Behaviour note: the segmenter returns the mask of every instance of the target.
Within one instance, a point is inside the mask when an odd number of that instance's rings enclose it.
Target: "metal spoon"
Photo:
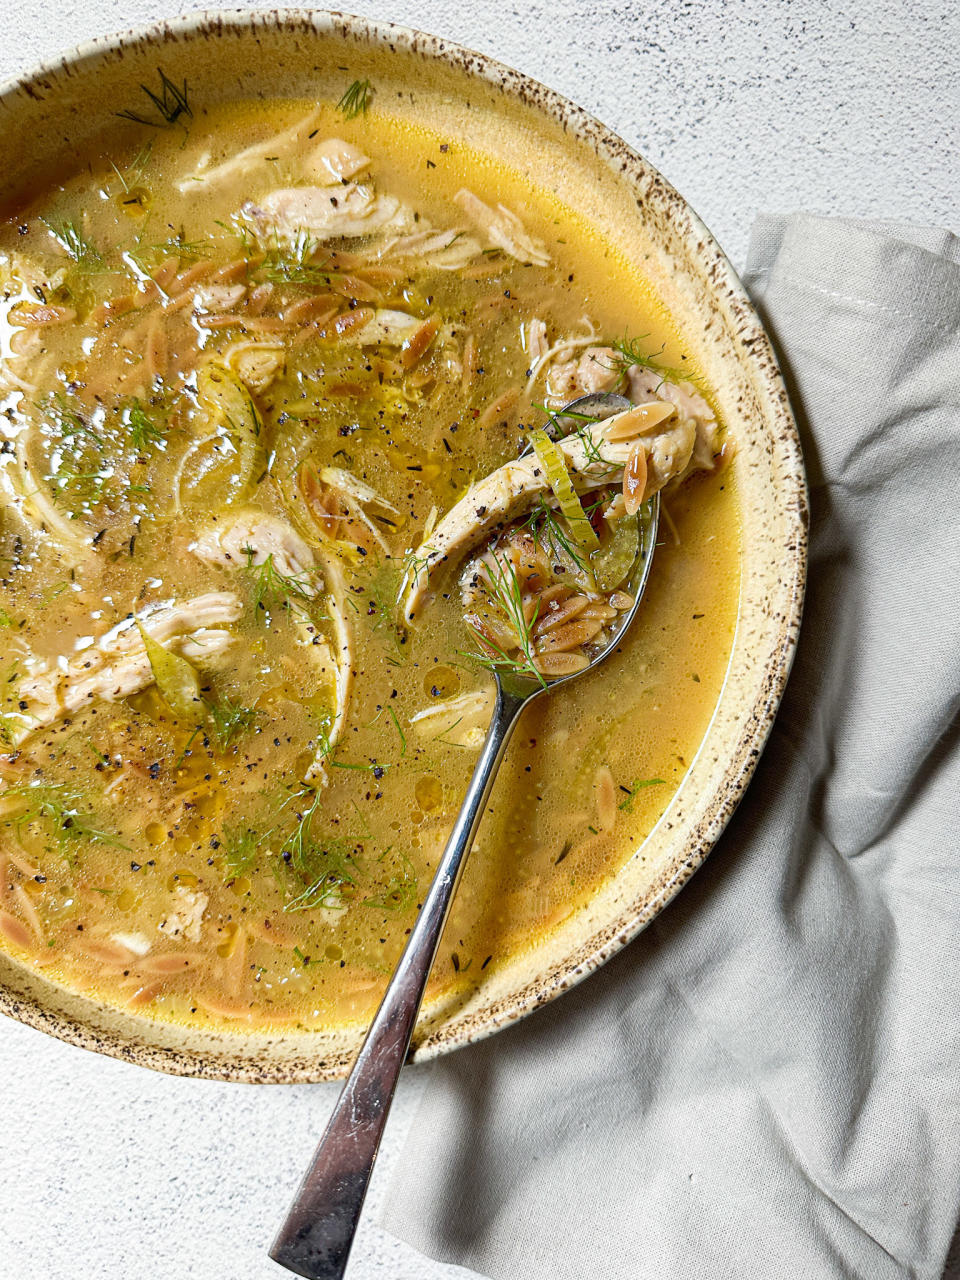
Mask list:
[[[459,813],[406,946],[306,1174],[269,1254],[272,1259],[309,1280],[342,1280],[399,1075],[406,1058],[426,984],[456,889],[498,768],[523,707],[542,693],[553,691],[584,673],[579,672],[553,680],[545,687],[532,676],[510,672],[496,674],[497,694],[492,720]],[[585,669],[592,670],[616,648],[635,617],[649,575],[658,527],[659,499],[658,495],[641,510],[641,550],[628,581],[635,600],[607,646]],[[632,406],[623,396],[593,394],[570,403],[563,413],[605,418]],[[576,416],[565,423],[560,415],[560,427],[576,427]]]

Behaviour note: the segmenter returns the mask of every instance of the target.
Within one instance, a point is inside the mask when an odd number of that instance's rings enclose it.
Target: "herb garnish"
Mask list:
[[[82,794],[59,783],[38,783],[34,782],[8,786],[3,797],[20,799],[25,803],[19,811],[5,819],[6,824],[12,826],[19,841],[23,827],[30,823],[44,819],[52,823],[58,847],[64,854],[70,842],[84,839],[124,849],[129,847],[114,834],[103,830],[93,824],[93,814],[81,812]]]
[[[686,381],[696,383],[697,379],[695,373],[665,365],[658,358],[664,350],[664,346],[652,354],[643,350],[642,343],[650,335],[644,334],[632,339],[625,337],[620,341],[611,342],[611,345],[617,353],[615,360],[609,367],[625,375],[632,367],[647,369],[659,375],[660,381],[654,389],[657,393],[664,382],[678,383]]]
[[[101,255],[86,237],[76,219],[55,221],[41,218],[50,232],[73,261],[90,269],[102,267],[103,260]]]
[[[315,592],[308,576],[287,575],[278,569],[271,553],[258,565],[254,560],[256,552],[253,547],[244,548],[248,559],[243,570],[251,575],[254,606],[259,615],[267,610],[267,603],[272,600],[287,604],[292,601],[307,603],[314,601]]]
[[[148,446],[160,446],[165,440],[165,426],[161,426],[156,417],[148,414],[142,400],[137,397],[131,397],[121,408],[121,420],[127,429],[130,447],[139,454],[145,452]]]
[[[144,84],[140,86],[161,118],[161,122],[144,117],[129,109],[114,113],[119,117],[141,125],[156,128],[168,127],[180,120],[182,116],[192,117],[193,113],[189,104],[187,82],[185,78],[181,87],[171,81],[162,69],[158,68],[161,85],[160,94],[156,93]]]
[[[218,754],[224,754],[234,742],[252,727],[261,713],[258,709],[244,706],[227,698],[208,701],[208,712],[207,733]]]
[[[271,283],[313,287],[328,284],[342,274],[330,269],[329,261],[314,262],[314,258],[321,248],[321,243],[301,229],[289,245],[276,240],[266,249],[264,259],[255,269],[258,278]]]
[[[235,878],[245,874],[252,869],[257,857],[259,838],[256,832],[249,827],[224,825],[221,844],[225,866],[230,876]]]
[[[582,557],[582,550],[572,541],[557,511],[547,503],[541,495],[523,526],[529,529],[536,545],[550,555],[554,547],[558,548],[570,558],[579,569],[585,571],[588,567],[586,561]]]
[[[640,790],[656,785],[664,785],[666,781],[658,777],[648,779],[634,779],[628,787],[620,783],[620,790],[626,793],[625,799],[619,803],[618,809],[627,812],[631,812],[633,801]]]
[[[342,761],[335,758],[336,747],[331,742],[325,729],[321,728],[318,734],[319,745],[317,755],[327,766],[340,769],[365,772],[370,772],[379,780],[391,766],[387,764],[381,764],[375,758],[366,763],[362,763]]]
[[[535,662],[533,632],[539,613],[539,601],[528,620],[525,611],[522,589],[513,563],[508,555],[493,551],[491,555],[492,565],[485,561],[487,594],[495,609],[502,614],[517,638],[517,654],[509,653],[481,631],[480,627],[468,619],[468,625],[478,641],[479,649],[462,653],[495,673],[524,675],[535,679],[545,688],[546,682]]]
[[[353,82],[344,93],[336,105],[346,120],[351,120],[368,111],[373,91],[369,78]]]
[[[401,868],[393,874],[384,889],[378,894],[362,899],[362,905],[372,908],[386,911],[401,912],[406,910],[416,902],[418,883],[411,861],[401,852]],[[388,848],[378,859],[380,863],[392,849]]]
[[[321,842],[314,838],[312,827],[322,796],[322,792],[303,790],[291,798],[294,802],[312,795],[312,803],[297,815],[297,824],[292,833],[285,839],[280,852],[281,859],[306,886],[302,892],[285,905],[284,910],[295,911],[324,907],[342,907],[354,892],[356,867],[354,860],[355,849],[341,839],[328,837]]]

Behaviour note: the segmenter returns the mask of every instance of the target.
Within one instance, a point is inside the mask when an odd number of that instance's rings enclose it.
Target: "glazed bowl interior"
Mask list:
[[[594,120],[549,90],[476,54],[416,33],[333,14],[289,10],[281,13],[204,14],[87,46],[0,92],[0,165],[7,197],[54,169],[58,154],[78,151],[122,102],[136,98],[142,82],[155,80],[159,66],[174,80],[186,78],[196,105],[252,97],[339,97],[347,65],[353,78],[369,78],[392,114],[491,153],[534,186],[547,189],[601,231],[615,253],[642,266],[656,299],[670,313],[737,443],[735,475],[741,505],[743,561],[737,627],[724,689],[700,750],[663,817],[643,845],[588,905],[496,971],[471,995],[424,1008],[414,1049],[419,1059],[470,1042],[522,1016],[582,978],[640,931],[700,865],[740,798],[765,739],[787,676],[799,621],[805,563],[805,483],[795,428],[769,342],[728,262],[699,220],[655,170]],[[318,1080],[341,1075],[359,1045],[362,1029],[278,1034],[200,1031],[133,1016],[64,990],[0,955],[0,1009],[72,1042],[164,1070],[219,1078],[276,1081]]]

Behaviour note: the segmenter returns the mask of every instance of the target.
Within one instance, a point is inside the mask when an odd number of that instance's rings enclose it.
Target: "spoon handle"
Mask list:
[[[495,711],[459,813],[406,946],[290,1210],[270,1250],[270,1258],[309,1280],[342,1280],[401,1068],[405,1061],[422,998],[458,882],[499,765],[526,697],[502,691],[498,680]]]

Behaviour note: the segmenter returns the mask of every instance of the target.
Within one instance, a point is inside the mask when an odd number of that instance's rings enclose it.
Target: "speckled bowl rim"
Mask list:
[[[410,28],[333,11],[289,8],[266,10],[200,10],[93,39],[0,84],[0,101],[69,72],[74,66],[147,43],[159,47],[205,35],[270,31],[322,36],[335,33],[450,64],[468,78],[479,78],[547,115],[582,142],[634,189],[652,179],[671,208],[671,223],[684,242],[695,242],[704,277],[710,280],[714,299],[724,303],[742,349],[750,354],[754,389],[768,421],[776,425],[778,454],[784,485],[784,518],[790,517],[789,532],[781,550],[791,558],[780,567],[785,584],[776,643],[771,645],[748,725],[730,756],[723,781],[684,849],[643,894],[642,901],[626,904],[620,914],[571,955],[520,992],[485,1009],[482,1017],[448,1031],[442,1022],[417,1042],[411,1061],[425,1061],[493,1034],[575,986],[635,938],[679,891],[703,863],[742,798],[770,732],[795,656],[806,579],[808,514],[806,481],[798,432],[773,347],[739,277],[705,224],[675,189],[640,154],[590,114],[555,91],[481,53]],[[39,995],[24,998],[0,985],[0,1011],[66,1042],[167,1073],[230,1081],[293,1083],[335,1079],[345,1073],[346,1059],[311,1067],[278,1063],[269,1066],[160,1045],[140,1045],[118,1031],[93,1030],[80,1018],[46,1008]],[[243,1032],[231,1032],[241,1044]]]

